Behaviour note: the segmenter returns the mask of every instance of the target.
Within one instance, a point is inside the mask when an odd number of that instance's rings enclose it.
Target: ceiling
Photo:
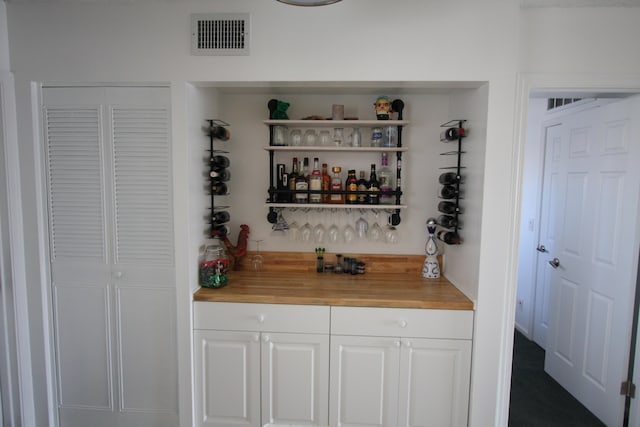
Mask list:
[[[640,7],[640,0],[520,0],[520,4],[522,8],[560,7]]]

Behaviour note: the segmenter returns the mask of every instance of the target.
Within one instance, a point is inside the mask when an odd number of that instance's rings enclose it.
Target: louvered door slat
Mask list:
[[[105,257],[103,207],[100,124],[100,108],[47,107],[45,111],[45,136],[48,176],[51,241],[51,254],[53,260],[70,260],[76,258],[104,261]]]
[[[169,115],[166,109],[147,109],[113,108],[112,115],[115,202],[116,262],[125,263],[133,263],[142,262],[151,264],[172,265],[173,261],[172,218],[172,202],[170,188]]]

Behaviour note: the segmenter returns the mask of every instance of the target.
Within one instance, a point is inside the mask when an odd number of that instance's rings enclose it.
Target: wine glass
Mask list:
[[[388,225],[386,229],[384,234],[385,242],[387,243],[394,244],[398,242],[398,233],[397,228],[391,225]]]
[[[289,226],[287,233],[288,238],[290,241],[294,241],[298,240],[300,232],[300,228],[296,221],[293,221]]]
[[[324,242],[326,231],[324,227],[321,223],[319,223],[314,226],[312,231],[313,235],[313,241],[319,244],[325,243]]]
[[[256,244],[256,252],[252,258],[252,262],[253,268],[256,272],[262,270],[263,262],[263,257],[260,253],[260,244],[263,240],[255,240]]]
[[[300,237],[303,242],[308,242],[311,240],[312,232],[312,228],[308,221],[300,228]]]
[[[360,217],[356,222],[356,228],[355,228],[358,238],[363,239],[366,237],[368,229],[369,229],[369,224],[366,219],[362,216],[360,216]]]
[[[370,242],[376,242],[380,240],[382,236],[382,230],[380,226],[376,221],[373,226],[369,229],[367,236]]]

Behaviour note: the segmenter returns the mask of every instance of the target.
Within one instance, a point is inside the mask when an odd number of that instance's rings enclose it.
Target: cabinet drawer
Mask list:
[[[467,310],[408,309],[396,308],[337,307],[331,307],[331,334],[342,335],[385,336],[432,338],[471,339],[473,331],[473,311]]]
[[[243,331],[260,331],[303,333],[319,333],[328,334],[330,322],[330,307],[324,306],[243,303],[208,302],[194,302],[194,329],[228,330]]]

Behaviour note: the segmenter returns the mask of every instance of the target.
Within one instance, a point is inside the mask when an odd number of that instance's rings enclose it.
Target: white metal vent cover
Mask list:
[[[249,55],[249,28],[250,20],[249,14],[192,14],[191,19],[192,48],[191,50],[193,55]]]

